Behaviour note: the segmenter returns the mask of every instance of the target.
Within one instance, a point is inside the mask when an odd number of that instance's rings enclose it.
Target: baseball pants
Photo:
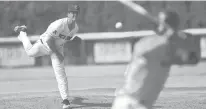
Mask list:
[[[44,41],[40,39],[32,45],[30,41],[25,32],[20,32],[19,37],[20,37],[23,44],[23,46],[25,50],[28,55],[29,56],[33,57],[37,57],[41,56],[50,55],[53,69],[55,74],[56,79],[58,84],[58,88],[62,99],[68,99],[68,83],[66,73],[65,74],[64,62],[59,62],[55,54],[50,53],[50,50],[46,43],[45,41],[44,43]],[[58,47],[59,52],[63,55],[64,55],[63,46],[59,48]]]

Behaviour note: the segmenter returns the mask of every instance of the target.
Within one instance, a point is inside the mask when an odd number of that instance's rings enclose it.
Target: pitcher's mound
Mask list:
[[[77,97],[70,97],[69,99],[71,102],[71,107],[74,109],[109,109],[111,108],[111,104],[113,100],[113,97],[109,96],[81,96]],[[44,98],[40,100],[32,106],[36,109],[62,109],[62,105],[61,102],[62,102],[61,98],[51,97],[46,97],[48,98]]]

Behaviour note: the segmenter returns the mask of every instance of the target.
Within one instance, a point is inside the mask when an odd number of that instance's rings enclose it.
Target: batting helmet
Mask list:
[[[166,16],[165,22],[171,26],[171,28],[174,28],[172,29],[177,30],[179,26],[180,21],[179,14],[174,10],[170,9],[166,9],[164,12]]]
[[[80,10],[80,7],[77,5],[69,5],[68,8],[68,12],[74,12],[78,14],[79,14]]]

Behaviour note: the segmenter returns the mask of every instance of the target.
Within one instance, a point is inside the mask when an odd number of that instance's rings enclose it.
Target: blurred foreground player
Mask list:
[[[179,31],[179,25],[180,21],[179,16],[177,12],[170,9],[163,11],[158,14],[159,23],[156,30],[157,36],[146,37],[137,42],[134,48],[134,52],[132,62],[128,66],[125,72],[125,80],[122,88],[121,88],[114,93],[116,97],[113,102],[112,109],[151,109],[156,100],[157,100],[160,93],[163,89],[166,81],[169,75],[170,69],[172,65],[176,65],[195,64],[198,62],[198,56],[195,51],[191,50],[193,44],[186,44],[187,36],[183,33]],[[167,29],[164,25],[166,23],[171,27]]]
[[[81,8],[77,5],[69,5],[68,10],[67,17],[60,19],[57,20],[53,22],[49,25],[47,29],[34,44],[31,44],[26,32],[27,29],[26,26],[16,26],[13,30],[17,33],[19,33],[18,38],[23,44],[23,46],[28,56],[35,57],[43,56],[48,54],[51,58],[52,65],[55,75],[58,85],[58,87],[61,97],[63,101],[63,109],[69,109],[70,107],[70,103],[68,99],[68,84],[67,77],[65,72],[64,63],[64,44],[68,41],[70,41],[81,42],[81,38],[74,36],[78,31],[78,26],[76,22],[76,19],[79,13],[80,9]]]

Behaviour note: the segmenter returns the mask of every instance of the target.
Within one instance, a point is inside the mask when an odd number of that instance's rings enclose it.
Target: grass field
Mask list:
[[[51,67],[45,67],[43,68],[31,68],[23,69],[25,68],[7,69],[0,69],[0,109],[61,109],[61,101],[59,93],[57,88],[57,84]],[[108,66],[104,65],[100,66],[70,66],[66,67],[66,70],[68,78],[72,105],[76,109],[110,109],[112,101],[114,97],[113,95],[115,88],[120,87],[123,82],[123,73],[126,66],[124,65],[112,65]],[[206,63],[201,63],[196,66],[186,66],[182,67],[174,66],[172,69],[170,77],[165,86],[166,87],[160,96],[154,107],[156,109],[206,109],[206,74],[205,69]]]

